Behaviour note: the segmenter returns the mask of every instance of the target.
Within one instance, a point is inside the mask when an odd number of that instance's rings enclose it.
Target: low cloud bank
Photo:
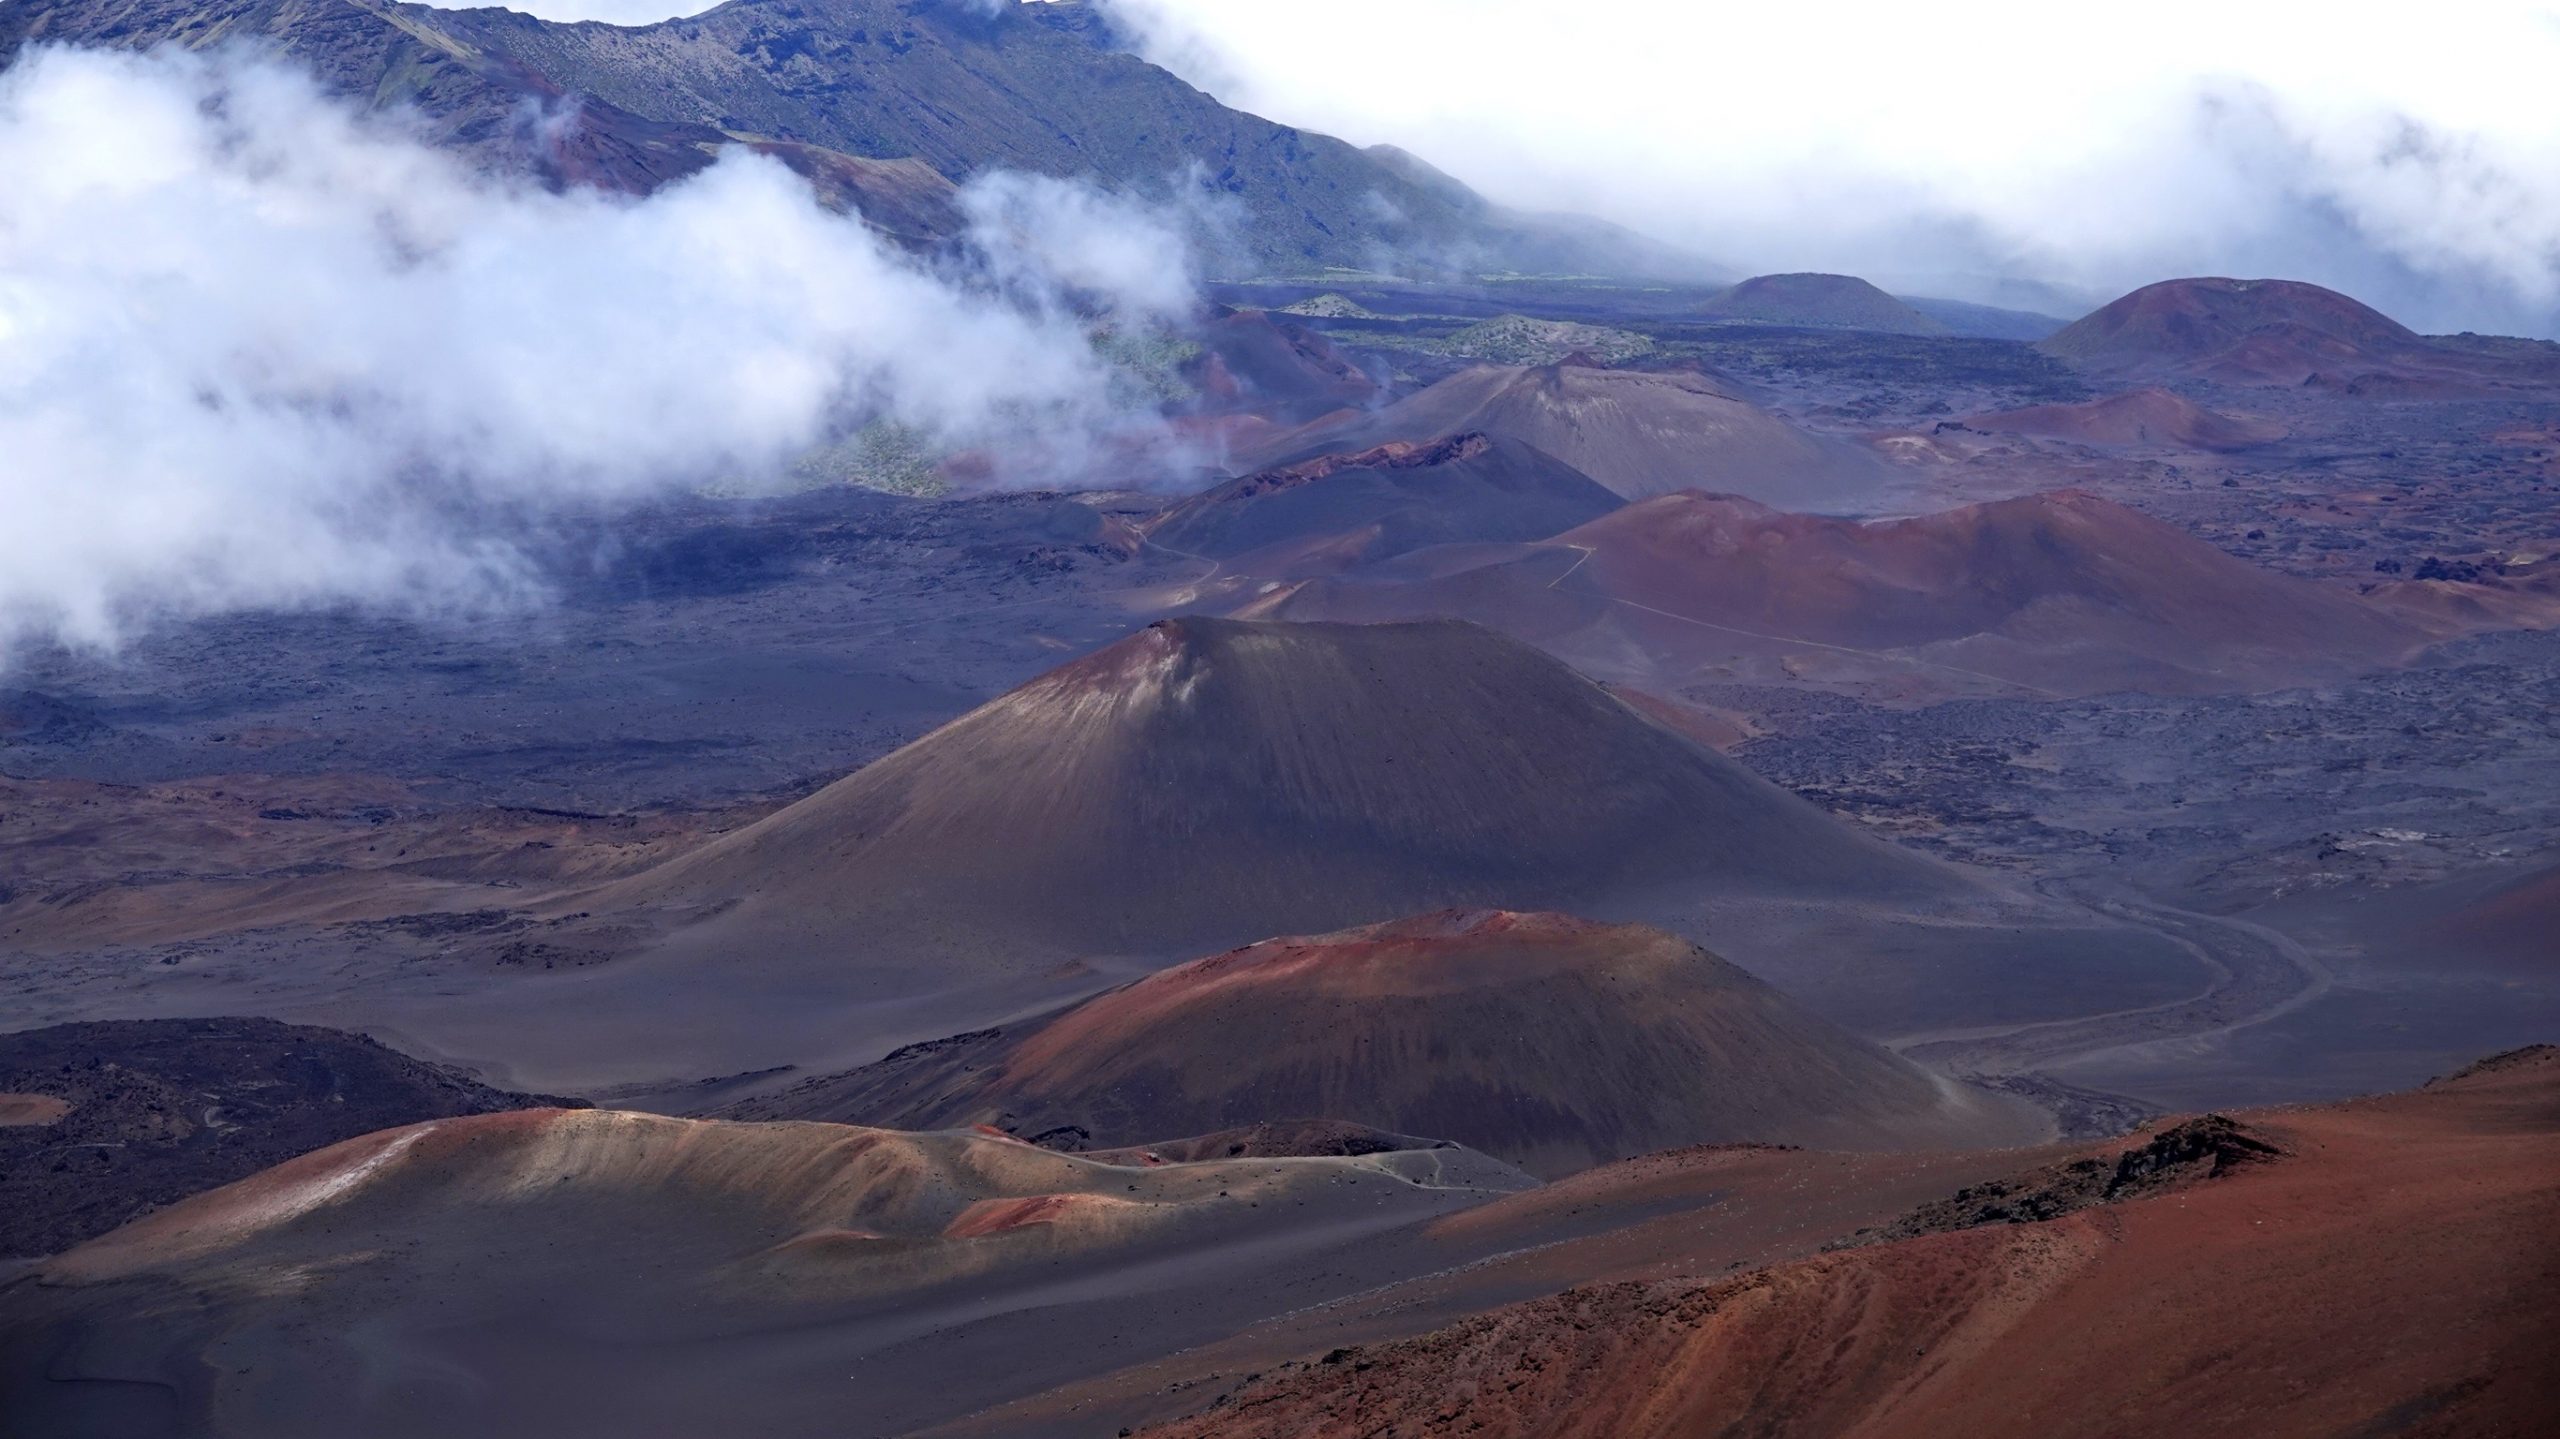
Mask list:
[[[1145,54],[1235,106],[1356,141],[1400,144],[1505,203],[1596,213],[1751,271],[1843,269],[1910,291],[2070,310],[2158,279],[2190,274],[2275,275],[2334,285],[2424,328],[2560,333],[2560,128],[2552,124],[2551,75],[2560,72],[2560,7],[2543,0],[2498,0],[2430,9],[2163,0],[2132,16],[2120,11],[2003,0],[1731,6],[1604,0],[1563,8],[1543,0],[1103,0],[1140,38]]]
[[[821,206],[781,164],[739,151],[647,199],[539,190],[489,177],[323,95],[302,75],[247,57],[35,49],[0,78],[0,381],[0,657],[33,640],[106,648],[156,620],[242,609],[344,604],[420,612],[518,603],[541,585],[509,538],[510,526],[559,507],[639,501],[700,486],[779,484],[793,458],[873,420],[892,420],[938,444],[1067,464],[1146,416],[1127,403],[1085,334],[1089,316],[1148,324],[1190,304],[1190,269],[1179,233],[1146,211],[1057,180],[991,175],[963,194],[973,233],[953,260],[928,266]]]
[[[1100,0],[1145,55],[1235,107],[1356,142],[1400,145],[1502,203],[1602,216],[1744,273],[1813,269],[1857,272],[1897,290],[2075,313],[2146,282],[2198,273],[2307,279],[2355,294],[2415,326],[2560,336],[2560,128],[2551,124],[2550,77],[2560,71],[2560,2],[2489,0],[2423,10],[2293,0],[2157,0],[2138,14],[2021,0],[1811,0],[1787,6],[1702,5],[1679,0],[1179,0]],[[648,0],[516,0],[546,19],[644,24],[709,7]],[[949,0],[995,11],[1016,0]]]

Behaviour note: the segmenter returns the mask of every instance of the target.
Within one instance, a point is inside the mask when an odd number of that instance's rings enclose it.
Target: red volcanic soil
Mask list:
[[[1374,414],[1332,417],[1284,434],[1237,457],[1245,467],[1269,467],[1398,441],[1423,442],[1471,432],[1515,440],[1553,457],[1627,499],[1692,488],[1720,489],[1791,507],[1819,507],[1853,502],[1876,491],[1887,474],[1881,459],[1854,446],[1810,433],[1755,404],[1730,386],[1695,371],[1637,372],[1568,363],[1528,369],[1486,365],[1463,370]]]
[[[2560,970],[2560,866],[2553,865],[2494,890],[2441,920],[2435,928],[2440,941],[2468,953],[2545,974]]]
[[[2456,338],[2421,336],[2356,300],[2318,286],[2294,281],[2193,278],[2160,282],[2125,295],[2040,342],[2038,349],[2085,370],[2122,375],[2187,375],[2235,385],[2314,386],[2344,394],[2385,399],[2453,397],[2515,387],[2544,388],[2560,381],[2560,352]]]
[[[1080,1143],[1112,1145],[1309,1114],[1453,1141],[1550,1177],[1652,1150],[1708,1142],[1771,1141],[1856,1150],[2031,1141],[2049,1130],[2025,1105],[1953,1086],[1800,1010],[1775,990],[1685,940],[1642,925],[1605,925],[1554,914],[1450,911],[1312,937],[1270,940],[1174,967],[1078,1005],[993,1052],[985,1045],[959,1055],[960,1067],[885,1064],[790,1090],[752,1109],[758,1116],[855,1118],[909,1128],[948,1128],[998,1116],[1018,1134],[1074,1134]]]
[[[1577,552],[1572,561],[1536,551],[1489,552],[1476,565],[1410,580],[1389,576],[1312,583],[1270,604],[1290,617],[1381,617],[1418,612],[1466,615],[1551,643],[1569,643],[1574,626],[1613,621],[1670,654],[1749,646],[1869,660],[1900,658],[1929,674],[2007,681],[2060,694],[2126,689],[2176,693],[2263,688],[2361,672],[2405,658],[2435,634],[2341,589],[2263,569],[2137,512],[2082,492],[2061,491],[1873,524],[1777,511],[1741,498],[1690,493],[1643,501],[1550,540],[1548,550]]]
[[[933,944],[972,963],[1019,960],[1023,945],[1087,953],[1165,955],[1448,905],[1581,908],[1642,895],[1729,893],[1947,893],[1962,882],[1933,865],[1864,837],[1730,761],[1639,715],[1541,652],[1469,624],[1300,625],[1191,618],[1164,622],[1040,677],[799,803],[665,865],[580,899],[585,908],[651,906],[749,927],[721,947],[746,962],[781,948],[853,962],[885,938]]]
[[[1202,351],[1183,367],[1183,377],[1193,386],[1206,410],[1248,412],[1294,424],[1342,409],[1362,409],[1383,398],[1376,381],[1344,357],[1324,336],[1261,311],[1240,311],[1219,306],[1193,334]]]
[[[1741,282],[1705,301],[1698,312],[1710,318],[1789,326],[1857,329],[1901,334],[1936,335],[1949,333],[1946,326],[1861,278],[1837,274],[1795,273],[1758,276]]]
[[[2036,348],[2074,364],[2095,369],[2183,369],[2234,380],[2297,384],[2313,372],[2343,364],[2386,362],[2423,346],[2419,335],[2355,300],[2322,287],[2294,281],[2193,278],[2161,282],[2132,291],[2040,342]]]
[[[2270,443],[2286,436],[2285,427],[2268,421],[2227,415],[2205,408],[2170,391],[2154,387],[2131,391],[2077,404],[2044,405],[1972,416],[1962,422],[1964,428],[1979,431],[2027,435],[2097,446],[2229,451]]]
[[[1473,541],[1527,541],[1547,536],[1605,514],[1624,502],[1573,468],[1519,442],[1472,433],[1430,442],[1395,441],[1363,452],[1330,455],[1228,481],[1165,510],[1142,526],[1149,540],[1178,551],[1230,560],[1232,571],[1266,578],[1326,572],[1433,544]]]
[[[1496,1311],[1416,1340],[1337,1351],[1246,1389],[1208,1414],[1146,1433],[1239,1439],[1462,1434],[1490,1439],[1637,1439],[1775,1433],[1881,1439],[2159,1433],[2218,1435],[2538,1434],[2560,1408],[2560,1244],[2560,1051],[2543,1046],[2407,1095],[2243,1117],[2282,1157],[2042,1222],[1996,1223],[1835,1252],[1721,1282],[1607,1283]]]

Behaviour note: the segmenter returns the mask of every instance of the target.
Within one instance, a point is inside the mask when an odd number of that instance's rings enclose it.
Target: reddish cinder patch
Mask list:
[[[775,1247],[774,1253],[823,1258],[830,1255],[863,1253],[878,1245],[893,1242],[889,1237],[868,1229],[846,1227],[814,1230],[795,1236]]]
[[[1242,983],[1277,986],[1301,983],[1356,987],[1475,982],[1496,977],[1499,957],[1523,957],[1538,967],[1573,967],[1597,956],[1575,946],[1599,938],[1604,952],[1613,929],[1625,948],[1649,947],[1653,933],[1634,926],[1612,926],[1559,913],[1526,913],[1495,909],[1447,909],[1325,935],[1267,940],[1164,970],[1128,990],[1124,1010],[1134,1011],[1195,996],[1201,991]]]
[[[1686,493],[1640,502],[1556,538],[1587,555],[1564,588],[1606,596],[1731,635],[1755,636],[1859,654],[1932,646],[1950,676],[1974,671],[2068,694],[2117,687],[2134,678],[2161,692],[2245,687],[2369,669],[2416,651],[2431,637],[2341,588],[2268,571],[2127,507],[2085,492],[2062,490],[1873,523],[1775,510],[1735,496]]]
[[[1490,441],[1481,433],[1466,433],[1430,443],[1397,440],[1356,452],[1331,454],[1297,464],[1262,470],[1222,489],[1226,498],[1239,499],[1307,484],[1347,470],[1423,468],[1481,456],[1490,448]]]
[[[2165,281],[2130,292],[2039,343],[2038,348],[2083,369],[2120,375],[2204,378],[2227,384],[2309,388],[2349,396],[2398,399],[2452,397],[2519,388],[2547,388],[2560,379],[2547,354],[2491,349],[2438,337],[2421,336],[2356,300],[2315,285],[2293,281],[2207,277]]]
[[[55,1096],[26,1093],[0,1093],[0,1127],[32,1126],[50,1124],[70,1113],[72,1106],[66,1101]]]
[[[1604,923],[1551,912],[1451,908],[1326,934],[1266,940],[1166,969],[1062,1013],[977,1072],[956,1104],[1010,1114],[1020,1128],[1076,1125],[1107,1148],[1167,1134],[1206,1134],[1271,1116],[1327,1116],[1391,1133],[1447,1139],[1548,1176],[1671,1145],[1748,1140],[1907,1148],[1966,1137],[2002,1142],[2040,1137],[2043,1119],[2003,1101],[1955,1099],[1920,1070],[1797,1009],[1780,994],[1687,940],[1644,925]],[[898,1122],[930,1123],[944,1111],[929,1110]]]
[[[1604,684],[1604,688],[1629,707],[1660,724],[1718,752],[1727,752],[1734,746],[1762,732],[1741,716],[1679,702],[1622,684]]]
[[[2471,951],[2506,959],[2524,970],[2548,973],[2560,968],[2560,866],[2552,866],[2529,874],[2498,889],[2447,917],[2441,924],[2441,936]]]
[[[1076,1210],[1100,1202],[1090,1195],[1049,1194],[1019,1198],[981,1200],[969,1206],[944,1229],[946,1239],[975,1239],[1032,1227],[1057,1223]]]

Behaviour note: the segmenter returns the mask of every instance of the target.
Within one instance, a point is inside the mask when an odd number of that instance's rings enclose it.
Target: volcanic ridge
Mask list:
[[[1636,499],[1687,488],[1717,488],[1792,507],[1829,508],[1871,496],[1884,483],[1885,464],[1873,454],[1839,440],[1816,435],[1753,402],[1735,386],[1694,370],[1634,371],[1567,362],[1532,368],[1480,365],[1461,371],[1372,414],[1341,416],[1282,433],[1238,457],[1250,468],[1267,468],[1398,441],[1420,443],[1472,432],[1515,440],[1561,461],[1623,498]]]
[[[727,951],[832,954],[924,943],[964,964],[1040,951],[1167,956],[1448,906],[1588,909],[1670,894],[1853,894],[1865,898],[1970,892],[1952,872],[1861,835],[1727,759],[1646,718],[1540,651],[1464,622],[1334,626],[1188,618],[1163,622],[1034,680],[765,820],[578,901],[587,909],[650,909],[671,920],[717,919]]]
[[[1464,615],[1568,653],[1626,650],[1699,656],[1769,651],[1808,673],[1898,661],[1947,684],[1998,680],[2049,693],[2080,694],[2126,689],[2185,694],[2268,688],[2364,672],[2406,659],[2436,635],[2348,590],[2262,568],[2129,508],[2083,492],[2057,491],[1908,518],[1868,522],[1784,512],[1735,496],[1688,493],[1646,499],[1532,547],[1450,553],[1450,565],[1426,567],[1429,551],[1365,574],[1319,579],[1261,599],[1257,613],[1300,619],[1379,619],[1418,614]]]
[[[1045,1143],[1105,1147],[1297,1116],[1321,1116],[1408,1135],[1437,1135],[1550,1177],[1651,1150],[1703,1143],[1780,1142],[1846,1150],[2033,1141],[2047,1132],[2043,1119],[2015,1101],[1952,1086],[1840,1030],[1696,945],[1651,927],[1502,911],[1446,911],[1321,935],[1269,940],[1167,969],[1009,1034],[991,1034],[811,1082],[723,1111],[733,1118],[832,1118],[923,1130],[989,1123]]]

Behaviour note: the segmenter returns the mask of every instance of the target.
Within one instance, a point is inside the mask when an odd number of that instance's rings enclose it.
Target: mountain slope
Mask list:
[[[26,0],[0,9],[0,60],[12,59],[26,45],[49,42],[137,49],[166,45],[195,51],[222,45],[249,45],[310,71],[328,91],[375,107],[406,111],[432,142],[462,151],[489,168],[533,173],[554,184],[584,183],[642,192],[703,167],[728,136],[713,128],[652,118],[588,96],[573,127],[537,123],[566,104],[569,88],[505,54],[474,46],[457,35],[456,12],[357,0]]]
[[[2547,1237],[2560,1223],[2560,1052],[2543,1046],[2402,1096],[2243,1116],[2247,1133],[2276,1146],[2276,1157],[2223,1162],[2190,1181],[2059,1215],[2031,1203],[1952,1231],[1859,1246],[1726,1279],[1600,1283],[1487,1313],[1409,1341],[1332,1350],[1227,1395],[1199,1418],[1141,1431],[1161,1439],[1333,1439],[1337,1436],[1465,1434],[1490,1439],[1639,1439],[1775,1433],[1860,1439],[2165,1433],[2205,1436],[2538,1433],[2560,1402],[2560,1374],[2549,1362],[2560,1259]],[[2146,1149],[2101,1166],[2120,1177],[2154,1159]]]
[[[2225,377],[2297,382],[2302,372],[2326,364],[2378,362],[2419,347],[2417,334],[2351,298],[2312,284],[2280,280],[2239,280],[2214,277],[2164,281],[2132,291],[2038,343],[2038,349],[2078,366],[2103,370],[2175,369]]]
[[[2023,1103],[1943,1086],[1921,1070],[1804,1012],[1778,992],[1688,941],[1642,925],[1605,925],[1554,914],[1449,911],[1310,937],[1273,939],[1164,970],[989,1043],[969,1040],[749,1101],[730,1112],[746,1118],[834,1118],[930,1129],[988,1122],[1050,1142],[1072,1133],[1075,1147],[1107,1146],[1306,1116],[1349,1121],[1395,1132],[1441,1136],[1549,1177],[1653,1150],[1703,1143],[1780,1142],[1844,1149],[2032,1141],[2047,1128]]]
[[[1087,4],[984,0],[735,0],[695,16],[644,26],[553,23],[504,9],[449,10],[369,0],[21,0],[0,13],[0,59],[37,40],[141,48],[251,40],[313,70],[331,91],[379,108],[407,108],[427,117],[431,137],[497,166],[531,169],[556,183],[586,181],[641,192],[700,168],[728,140],[772,145],[783,160],[840,186],[861,161],[909,161],[953,182],[1007,168],[1090,180],[1142,196],[1192,190],[1239,210],[1228,227],[1246,268],[1376,264],[1382,252],[1463,253],[1482,263],[1537,270],[1568,269],[1610,250],[1611,235],[1505,213],[1446,178],[1426,184],[1408,165],[1225,107],[1171,74],[1121,51],[1105,16]],[[566,129],[534,123],[575,98],[582,121]],[[912,186],[912,174],[881,177],[888,190]]]
[[[746,926],[765,938],[728,944],[738,963],[779,946],[832,953],[849,965],[868,952],[926,936],[972,964],[1017,960],[1025,948],[1164,956],[1454,905],[1574,909],[1657,893],[1946,893],[1961,882],[1922,861],[1862,836],[1733,763],[1646,719],[1542,653],[1468,624],[1292,625],[1191,618],[1167,621],[1044,675],[759,823],[598,894],[586,906],[717,916],[725,934]]]

